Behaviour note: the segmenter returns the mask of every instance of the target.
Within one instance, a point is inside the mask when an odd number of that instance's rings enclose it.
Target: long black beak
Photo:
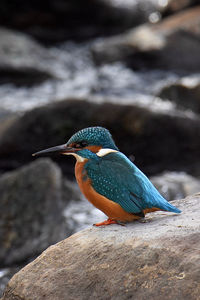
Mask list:
[[[77,149],[70,147],[69,147],[65,144],[63,145],[61,145],[49,148],[48,149],[42,150],[33,154],[32,155],[32,156],[36,156],[48,153],[56,153],[61,154],[70,153],[74,153]]]

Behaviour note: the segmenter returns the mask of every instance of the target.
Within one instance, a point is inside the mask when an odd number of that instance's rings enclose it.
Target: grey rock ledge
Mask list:
[[[82,231],[50,247],[35,260],[13,276],[6,289],[2,300],[36,299],[61,300],[83,300],[102,299],[106,300],[147,299],[167,300],[172,299],[180,300],[185,299],[198,299],[200,292],[200,238],[200,220],[199,216],[200,202],[200,193],[172,202],[183,211],[180,215],[162,212],[153,213],[148,215],[145,223],[137,222],[123,226],[115,225],[99,228],[93,227]]]

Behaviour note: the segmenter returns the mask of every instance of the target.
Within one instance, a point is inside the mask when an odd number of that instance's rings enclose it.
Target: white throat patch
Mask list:
[[[96,154],[98,155],[96,156],[102,157],[110,153],[115,152],[119,152],[117,150],[106,148],[102,149],[100,149]]]

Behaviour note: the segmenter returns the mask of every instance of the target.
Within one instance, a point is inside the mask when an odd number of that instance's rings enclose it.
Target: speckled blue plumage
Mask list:
[[[94,127],[91,127],[85,128],[79,131],[72,136],[67,143],[69,145],[75,142],[87,142],[88,145],[91,145],[102,146],[102,148],[108,148],[118,150],[117,146],[115,144],[109,131],[106,129],[102,127],[98,126]]]
[[[124,210],[131,213],[138,213],[147,208],[157,207],[163,210],[180,213],[180,210],[173,206],[168,201],[164,199],[150,181],[125,155],[120,152],[108,154],[102,157],[98,157],[94,154],[92,158],[86,163],[85,168],[95,190],[102,195],[115,202],[121,205]]]
[[[109,209],[114,219],[120,217],[120,214],[131,215],[125,213],[123,210],[129,213],[134,213],[142,216],[145,209],[157,208],[163,210],[179,213],[182,211],[172,205],[166,200],[161,195],[145,175],[122,153],[119,150],[115,144],[110,133],[107,129],[100,127],[90,127],[79,131],[72,136],[66,144],[54,147],[37,152],[33,155],[39,155],[45,153],[49,153],[56,152],[68,155],[74,155],[77,160],[75,171],[77,181],[82,191],[91,202],[95,204],[93,197],[97,199],[99,209],[105,210],[103,206],[109,206],[107,211],[109,217]],[[119,204],[123,209],[109,201],[98,195],[98,194],[102,195],[108,199]],[[114,210],[118,211],[116,217]],[[90,184],[91,184],[93,188],[92,190]]]
[[[89,145],[95,145],[100,146],[103,148],[107,148],[117,150],[116,152],[112,152],[101,157],[87,149],[82,149],[76,152],[78,155],[88,159],[84,167],[95,191],[109,199],[117,203],[126,211],[130,213],[141,213],[144,209],[156,207],[160,209],[177,213],[181,212],[180,210],[172,205],[160,195],[160,194],[154,186],[149,180],[124,154],[119,151],[114,142],[111,135],[107,129],[100,127],[89,127],[91,128],[86,128],[78,132],[71,137],[67,144],[68,145],[75,142],[78,143],[85,141]]]

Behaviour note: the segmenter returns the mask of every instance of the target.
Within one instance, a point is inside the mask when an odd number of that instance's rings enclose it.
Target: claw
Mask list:
[[[109,219],[105,220],[105,221],[98,223],[92,225],[99,227],[97,226],[106,226],[112,224],[116,224],[120,225],[125,226],[125,224],[118,222],[120,221]]]

